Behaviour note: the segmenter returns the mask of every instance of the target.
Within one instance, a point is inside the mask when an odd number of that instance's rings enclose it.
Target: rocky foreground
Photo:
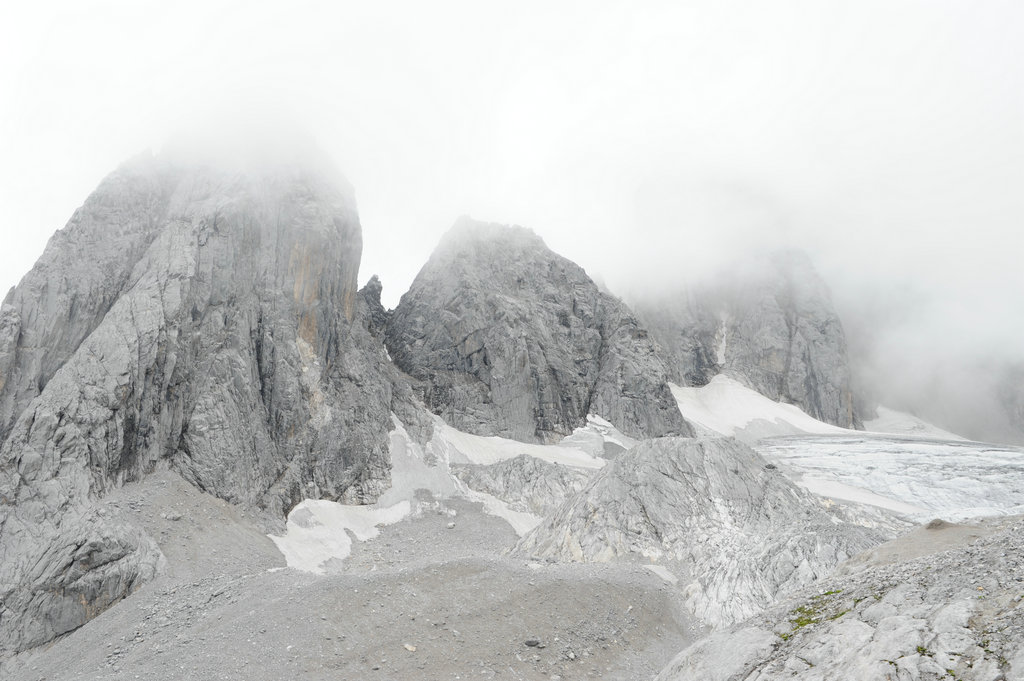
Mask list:
[[[110,680],[148,678],[189,680],[240,679],[267,681],[288,678],[361,681],[365,679],[515,679],[541,681],[590,678],[625,679],[651,678],[678,650],[701,635],[702,627],[682,609],[671,586],[638,565],[564,565],[500,557],[518,538],[506,522],[481,512],[479,505],[457,500],[423,501],[413,518],[384,528],[375,540],[357,544],[342,568],[322,577],[285,568],[283,555],[236,507],[197,491],[171,471],[126,486],[106,500],[105,508],[124,513],[155,537],[167,559],[166,571],[139,591],[72,634],[0,664],[0,677],[14,681]]]
[[[865,679],[974,679],[980,681],[1019,681],[1024,678],[1024,519],[991,520],[970,529],[938,521],[880,548],[798,597],[790,598],[740,626],[715,633],[684,651],[657,677],[659,681],[699,679],[761,681],[796,678],[811,680],[859,681]]]

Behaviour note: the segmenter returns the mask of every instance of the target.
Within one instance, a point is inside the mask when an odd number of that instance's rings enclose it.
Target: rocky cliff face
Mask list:
[[[571,561],[654,560],[667,568],[685,586],[683,598],[690,609],[705,622],[716,625],[745,619],[774,601],[776,597],[825,576],[848,557],[885,539],[883,532],[844,521],[842,516],[827,511],[820,501],[791,482],[753,450],[731,438],[698,439],[664,438],[644,442],[604,467],[579,493],[569,499],[517,544],[514,554]]]
[[[798,405],[814,418],[843,427],[860,428],[861,422],[850,385],[850,372],[844,329],[830,301],[829,291],[804,253],[787,251],[745,264],[730,274],[729,282],[702,286],[678,295],[635,306],[643,322],[659,343],[674,381],[687,385],[703,385],[718,373],[726,373],[770,398]]]
[[[306,496],[372,502],[388,483],[387,435],[396,385],[382,346],[370,336],[371,308],[355,289],[362,239],[351,191],[344,182],[318,167],[290,165],[246,173],[139,158],[111,175],[49,244],[41,260],[4,301],[0,321],[0,653],[37,645],[78,626],[152,575],[160,559],[153,543],[138,531],[112,520],[88,521],[91,502],[112,487],[170,465],[198,487],[222,498],[279,515]]]
[[[666,370],[647,334],[624,304],[601,291],[579,266],[551,252],[535,234],[522,228],[479,223],[464,218],[446,235],[388,320],[385,342],[396,364],[416,380],[426,405],[453,426],[475,434],[498,435],[524,441],[554,442],[583,425],[588,414],[600,415],[631,437],[689,434],[666,384]]]
[[[106,178],[64,228],[53,236],[45,252],[19,286],[11,290],[0,309],[0,441],[5,440],[18,416],[101,321],[130,282],[134,267],[165,226],[172,189],[180,179],[176,168],[151,158],[140,157]]]

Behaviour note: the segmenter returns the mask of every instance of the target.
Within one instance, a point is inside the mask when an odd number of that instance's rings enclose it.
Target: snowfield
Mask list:
[[[318,574],[326,574],[333,565],[339,566],[351,551],[352,539],[348,533],[361,542],[378,536],[377,526],[396,523],[410,514],[410,504],[407,500],[385,508],[366,506],[344,505],[324,500],[304,500],[289,513],[286,535],[279,537],[269,536],[285,557],[289,567]]]
[[[818,421],[795,406],[772,401],[735,380],[719,374],[703,387],[670,386],[683,416],[705,435],[731,435],[752,445],[761,454],[777,464],[799,484],[822,497],[878,507],[908,516],[911,520],[926,520],[936,517],[953,520],[1024,513],[1024,449],[968,441],[911,415],[880,406],[878,418],[865,424],[869,431],[849,430]]]
[[[749,445],[764,437],[803,434],[842,434],[848,430],[818,421],[793,405],[776,402],[724,375],[717,375],[707,385],[699,387],[685,387],[669,384],[683,417],[695,426],[700,435],[722,435],[733,436]]]
[[[1024,514],[1024,449],[965,441],[924,440],[862,433],[848,436],[789,437],[765,439],[754,448],[791,474],[798,483],[823,496],[888,508],[922,521],[937,517],[951,521],[980,517]]]

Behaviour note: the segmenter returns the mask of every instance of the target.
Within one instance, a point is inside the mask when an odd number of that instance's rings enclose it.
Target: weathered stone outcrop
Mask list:
[[[841,516],[828,512],[820,500],[795,485],[750,448],[731,438],[696,439],[664,438],[643,442],[605,467],[578,493],[517,544],[514,554],[571,561],[654,560],[666,567],[680,580],[686,605],[707,623],[715,625],[743,620],[772,603],[779,596],[827,575],[844,559],[885,539],[881,532],[843,521]]]
[[[594,474],[593,470],[575,468],[560,464],[547,462],[525,454],[490,465],[452,464],[451,469],[454,476],[463,482],[471,489],[490,494],[506,502],[513,510],[543,516],[552,512],[568,498],[579,491]]]
[[[647,326],[660,345],[672,380],[687,385],[704,385],[716,374],[725,373],[772,399],[795,404],[815,418],[842,427],[861,428],[861,419],[851,387],[847,346],[842,324],[832,305],[828,289],[804,253],[786,250],[736,267],[725,282],[703,285],[657,301],[648,301],[635,306],[643,324]]]
[[[173,188],[180,179],[178,169],[151,156],[140,156],[106,178],[73,216],[65,228],[55,233],[42,256],[18,287],[11,289],[0,310],[0,443],[5,439],[17,418],[101,321],[125,289],[131,286],[135,266],[165,226]]]
[[[139,158],[114,173],[51,241],[40,262],[8,297],[0,316],[0,421],[5,433],[0,457],[0,653],[35,645],[78,625],[150,576],[158,559],[149,540],[128,526],[102,524],[86,534],[81,528],[92,501],[112,487],[170,465],[199,488],[233,502],[261,508],[278,517],[306,496],[358,502],[373,501],[389,484],[387,437],[394,400],[413,399],[408,389],[400,396],[382,345],[370,335],[371,310],[355,288],[362,238],[350,187],[318,164],[286,164],[243,172]]]
[[[3,580],[0,584],[0,660],[9,653],[33,647],[75,630],[155,576],[165,561],[155,542],[141,530],[120,518],[101,517],[95,508],[89,509],[80,506],[68,508],[58,522],[42,514],[33,517],[40,524],[32,537],[21,528],[11,529],[17,536],[3,540]]]
[[[386,342],[395,363],[416,380],[426,406],[455,427],[475,434],[504,436],[522,441],[554,442],[585,423],[587,414],[598,414],[632,437],[644,437],[691,433],[679,413],[666,382],[666,370],[652,342],[623,303],[599,290],[582,268],[550,251],[539,237],[524,228],[478,223],[463,217],[444,238],[388,320]]]
[[[900,538],[892,544],[904,543],[893,555],[918,552],[918,556],[832,577],[812,590],[804,590],[737,627],[716,632],[680,653],[657,677],[658,681],[686,681],[699,678],[714,681],[770,681],[786,679],[809,681],[859,681],[863,679],[906,679],[910,681],[961,679],[972,681],[1024,680],[1024,623],[1021,585],[1024,580],[1024,524],[1018,519],[999,532],[968,545],[949,549],[939,535],[957,528],[940,526],[915,532],[916,547]],[[919,555],[931,542],[934,548]]]

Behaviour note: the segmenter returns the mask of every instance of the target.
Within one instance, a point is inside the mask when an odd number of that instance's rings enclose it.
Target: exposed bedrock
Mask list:
[[[397,403],[414,399],[388,364],[383,346],[370,335],[371,308],[355,289],[362,239],[351,188],[320,163],[289,163],[240,172],[140,156],[107,178],[65,227],[52,238],[42,258],[7,298],[0,314],[0,486],[0,654],[38,644],[80,624],[151,576],[160,556],[147,538],[126,525],[81,527],[93,501],[114,486],[170,465],[196,486],[226,500],[263,509],[277,517],[305,497],[371,502],[389,485],[388,437],[391,411],[410,411]]]
[[[684,650],[657,676],[658,681],[687,681],[698,678],[713,681],[772,681],[791,678],[806,681],[855,681],[877,679],[995,681],[1024,679],[1024,602],[1021,585],[1024,580],[1024,522],[1020,519],[992,521],[1005,527],[978,540],[951,547],[941,535],[966,529],[948,524],[923,528],[893,541],[891,556],[898,557],[864,569],[845,570],[813,589],[803,590],[742,624],[715,633]]]
[[[525,228],[479,223],[463,217],[446,235],[387,321],[386,342],[395,363],[414,379],[426,405],[453,426],[475,434],[504,436],[522,441],[555,442],[586,423],[587,414],[601,415],[631,437],[691,434],[680,415],[667,384],[666,369],[646,331],[622,302],[601,291],[579,266],[549,250],[541,239]]]
[[[846,558],[886,539],[884,532],[846,521],[841,513],[830,512],[818,498],[796,486],[749,447],[731,438],[688,439],[664,438],[639,443],[626,457],[618,457],[603,468],[580,492],[570,498],[516,545],[515,555],[573,561],[638,560],[662,564],[679,579],[687,606],[707,623],[717,625],[742,620],[772,603],[779,596],[827,575]]]

